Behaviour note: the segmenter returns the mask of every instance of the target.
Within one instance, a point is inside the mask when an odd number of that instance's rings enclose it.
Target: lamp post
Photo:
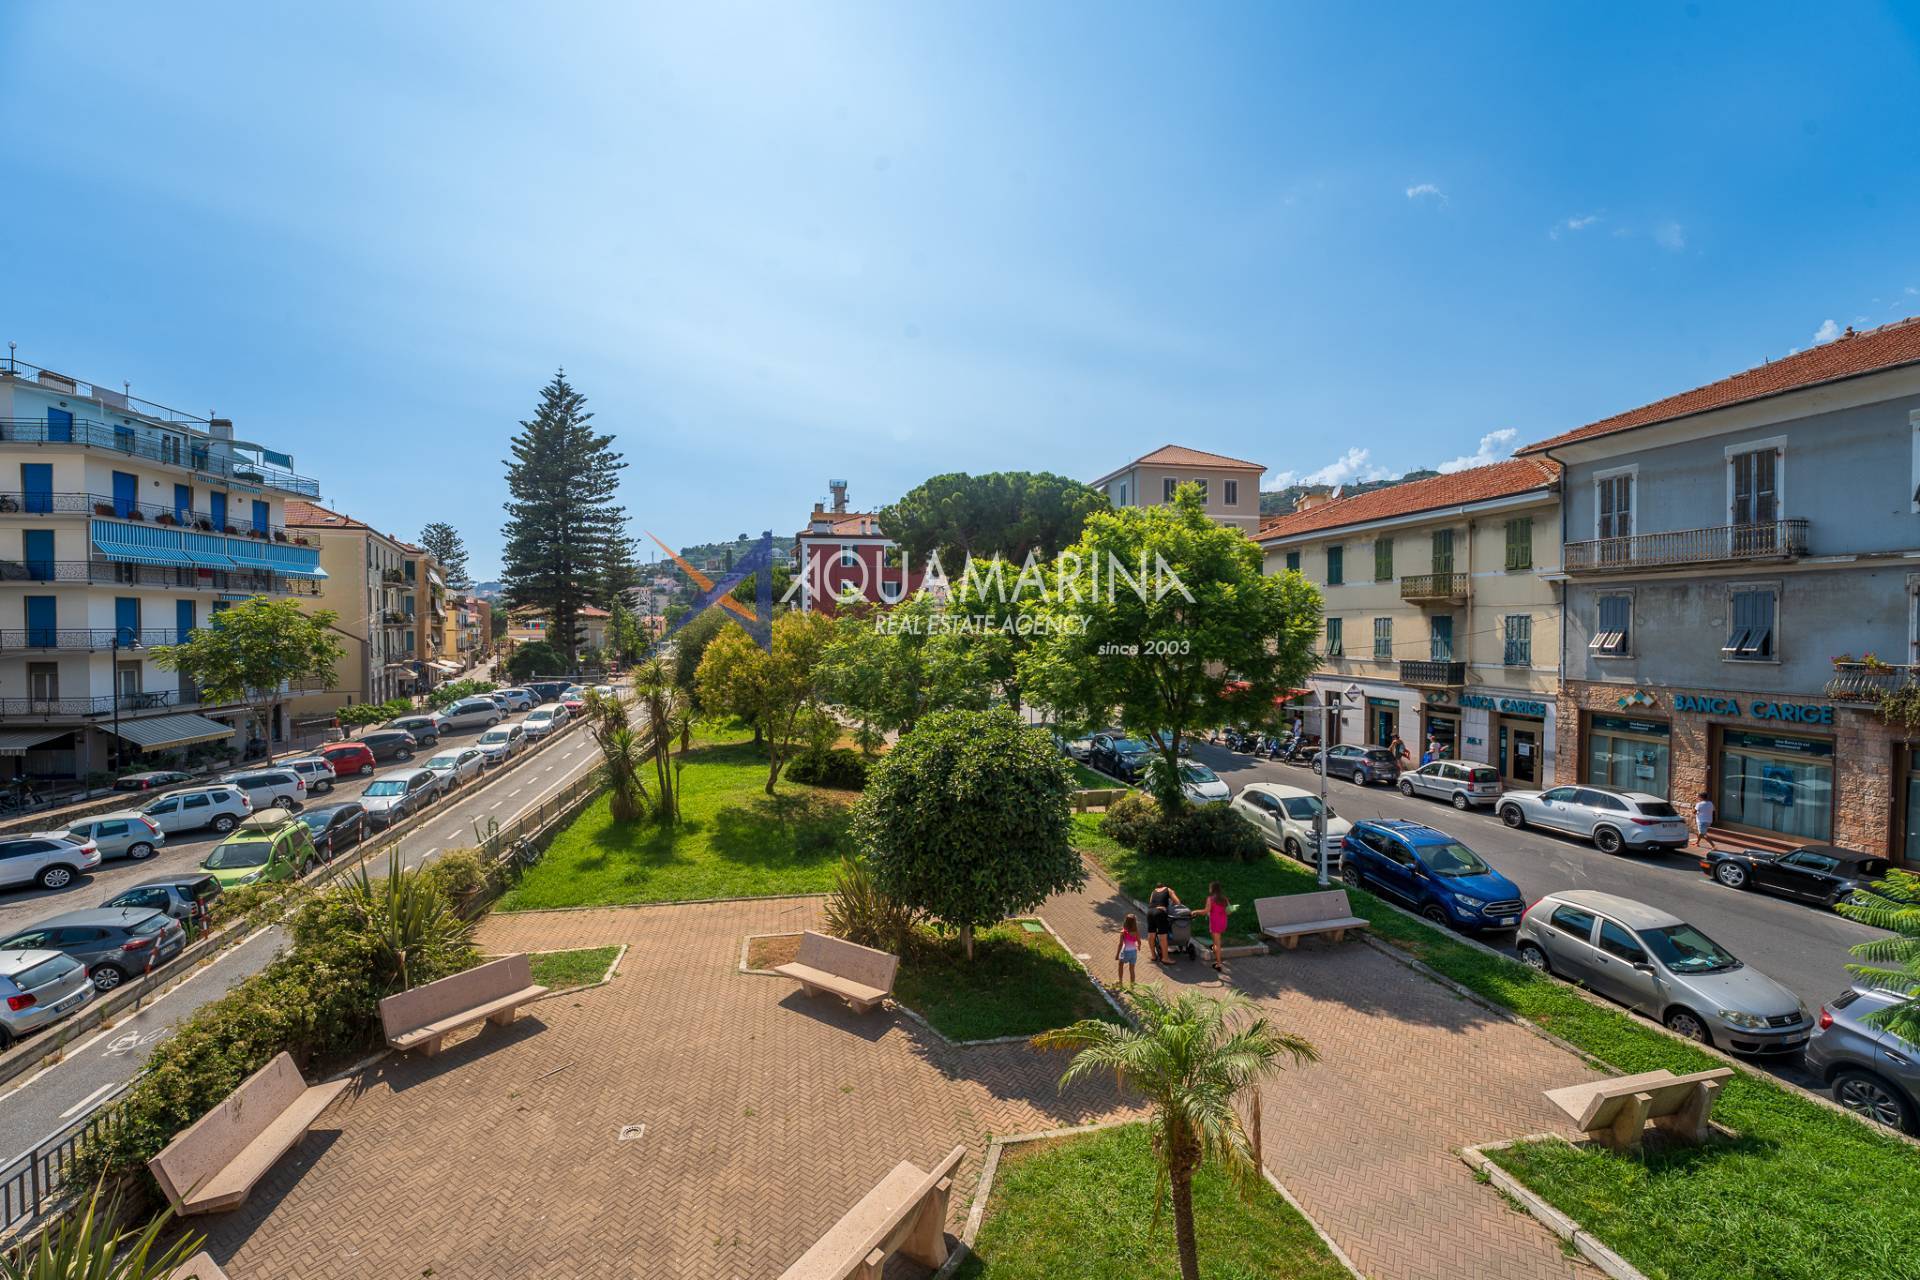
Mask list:
[[[139,639],[130,637],[123,646],[122,637],[123,628],[115,628],[110,649],[110,696],[112,701],[114,745],[110,759],[110,768],[117,769],[120,757],[122,741],[119,735],[121,695],[119,685],[118,654],[123,647],[132,653],[141,650]]]
[[[1340,690],[1322,690],[1322,704],[1312,709],[1319,715],[1321,728],[1321,754],[1319,762],[1319,805],[1315,820],[1316,843],[1318,851],[1318,885],[1323,888],[1330,885],[1327,843],[1327,795],[1328,787],[1327,752],[1331,745],[1329,732],[1331,718],[1339,713],[1343,695]],[[1349,686],[1345,693],[1346,699],[1358,702],[1363,692],[1357,684]]]

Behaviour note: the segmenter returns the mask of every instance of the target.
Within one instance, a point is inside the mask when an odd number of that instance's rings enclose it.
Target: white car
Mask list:
[[[604,698],[611,698],[615,696],[615,690],[613,686],[602,684],[593,687],[593,692]]]
[[[290,812],[295,812],[307,801],[308,781],[298,772],[276,765],[270,768],[242,771],[225,775],[219,780],[243,790],[255,811],[276,805],[286,808]]]
[[[1269,844],[1302,861],[1313,862],[1315,821],[1322,809],[1318,794],[1297,787],[1272,783],[1247,784],[1232,801],[1232,807],[1256,827]],[[1329,807],[1325,809],[1327,853],[1331,865],[1339,865],[1341,844],[1352,826]]]
[[[247,793],[236,786],[221,784],[179,791],[152,801],[140,810],[143,814],[157,822],[162,831],[170,835],[210,827],[218,834],[226,835],[253,811],[253,804]]]
[[[1498,814],[1507,827],[1517,830],[1533,825],[1589,839],[1602,853],[1615,854],[1623,849],[1685,849],[1691,834],[1683,816],[1665,798],[1645,793],[1606,790],[1584,786],[1560,786],[1543,791],[1508,791],[1498,801]]]
[[[55,890],[67,888],[79,874],[98,868],[101,858],[97,844],[66,832],[54,831],[0,837],[0,886],[15,886],[36,883],[47,889]]]
[[[526,716],[520,724],[528,738],[542,738],[570,721],[571,715],[564,706],[555,703],[537,708]]]
[[[483,755],[487,764],[502,763],[528,745],[528,736],[520,723],[491,728],[477,740],[476,747]]]
[[[532,709],[537,703],[537,699],[533,693],[527,689],[515,687],[495,691],[494,696],[498,698],[504,698],[510,710],[517,712]]]
[[[1230,798],[1230,788],[1208,766],[1196,762],[1182,761],[1179,766],[1182,792],[1189,801],[1195,804],[1204,805],[1227,803]]]
[[[450,787],[479,777],[484,769],[485,759],[481,749],[470,746],[450,749],[436,755],[425,762],[423,767],[443,776]]]
[[[331,764],[323,757],[315,756],[279,762],[277,767],[291,770],[305,781],[309,794],[325,794],[333,789],[335,775]]]

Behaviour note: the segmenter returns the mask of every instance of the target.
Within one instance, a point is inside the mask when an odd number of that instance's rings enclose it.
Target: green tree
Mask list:
[[[1900,995],[1906,998],[1867,1015],[1869,1020],[1911,1044],[1920,1043],[1920,875],[1902,868],[1890,869],[1882,880],[1860,891],[1836,908],[1846,917],[1889,932],[1889,936],[1853,945],[1849,952],[1861,962],[1845,966],[1866,986]]]
[[[649,753],[648,745],[641,732],[633,727],[623,702],[617,697],[604,697],[589,691],[586,701],[586,714],[590,732],[601,750],[608,783],[610,816],[618,821],[630,821],[645,815],[650,802],[642,770]],[[666,798],[662,808],[670,810],[671,800]]]
[[[1079,537],[1088,516],[1111,508],[1105,495],[1083,483],[1051,473],[1003,472],[975,476],[964,473],[947,473],[930,478],[878,512],[878,524],[914,561],[924,562],[937,551],[948,577],[956,577],[966,556],[981,559],[996,555],[1022,562],[1030,554],[1040,561],[1049,560]]]
[[[765,793],[773,795],[780,770],[796,745],[806,740],[811,726],[808,714],[818,703],[817,679],[821,655],[832,633],[832,622],[817,613],[788,612],[773,620],[770,650],[763,650],[736,624],[729,624],[708,644],[697,671],[696,683],[702,708],[738,717],[754,727],[770,758]]]
[[[615,596],[609,608],[609,618],[606,631],[608,652],[620,663],[629,663],[638,658],[646,646],[639,624],[624,596]]]
[[[193,630],[182,644],[154,647],[150,656],[157,665],[190,678],[210,701],[244,703],[257,736],[266,741],[273,712],[282,698],[282,683],[312,679],[331,679],[343,651],[332,628],[337,616],[332,610],[305,611],[294,601],[254,597],[215,614],[209,626]]]
[[[775,609],[783,608],[782,601],[791,587],[793,579],[793,571],[790,565],[777,563],[771,566],[771,601]],[[746,575],[730,592],[730,596],[738,602],[750,606],[756,606],[759,570]]]
[[[679,815],[671,750],[676,737],[690,733],[686,693],[674,684],[671,670],[662,659],[652,658],[641,663],[633,670],[633,688],[643,711],[643,739],[646,752],[654,761],[657,792],[660,798],[655,811],[663,824],[676,823]]]
[[[729,619],[724,611],[716,607],[707,610],[687,623],[671,636],[673,659],[673,682],[681,689],[697,697],[697,672],[707,647],[728,625]]]
[[[579,652],[579,610],[599,597],[611,553],[624,531],[625,513],[614,501],[623,460],[613,447],[614,436],[594,431],[584,397],[570,385],[561,371],[544,389],[534,419],[523,421],[509,445],[513,458],[505,464],[510,492],[507,510],[503,575],[507,603],[512,607],[532,606],[543,610],[551,621],[554,640],[571,671]]]
[[[1023,726],[1011,711],[942,710],[924,718],[878,761],[852,814],[852,832],[882,894],[958,929],[968,959],[972,959],[974,930],[1036,907],[1053,893],[1083,884],[1086,875],[1070,840],[1069,798],[1075,785],[1069,767],[1044,732]]]
[[[985,709],[990,685],[970,649],[940,627],[946,611],[929,593],[921,592],[887,612],[865,604],[842,610],[833,620],[833,635],[822,656],[820,688],[824,699],[857,718],[870,736],[908,730],[929,711],[959,707]]]
[[[1314,646],[1322,613],[1319,592],[1297,573],[1263,574],[1261,550],[1242,532],[1210,521],[1196,485],[1180,485],[1174,501],[1160,506],[1123,509],[1091,518],[1082,537],[1057,562],[1059,574],[1033,608],[1044,624],[1019,660],[1020,679],[1030,699],[1043,703],[1068,723],[1091,726],[1117,714],[1122,725],[1138,731],[1161,731],[1162,781],[1176,780],[1180,740],[1194,730],[1270,716],[1274,698],[1300,685],[1317,662]],[[1177,785],[1167,785],[1158,796],[1169,814],[1186,803]]]
[[[1149,1129],[1164,1188],[1170,1187],[1182,1280],[1200,1280],[1192,1199],[1192,1177],[1205,1161],[1215,1162],[1244,1190],[1259,1179],[1258,1165],[1235,1103],[1240,1094],[1283,1069],[1285,1057],[1297,1064],[1318,1060],[1310,1041],[1274,1029],[1247,998],[1234,991],[1218,998],[1189,990],[1170,997],[1153,985],[1126,987],[1124,996],[1139,1020],[1137,1028],[1092,1019],[1033,1037],[1036,1048],[1076,1053],[1060,1082],[1062,1087],[1084,1076],[1103,1072],[1149,1101]]]
[[[599,572],[598,597],[604,608],[611,610],[618,604],[629,604],[628,593],[640,584],[642,572],[637,545],[621,526],[611,533],[605,551],[603,563]]]
[[[472,586],[467,567],[467,554],[462,537],[453,526],[445,522],[435,521],[424,527],[420,536],[420,543],[437,561],[443,571],[447,587],[454,591],[466,591]]]
[[[437,881],[420,869],[407,870],[399,857],[389,858],[385,874],[377,881],[370,876],[364,863],[338,890],[357,936],[365,941],[373,957],[375,980],[391,992],[403,991],[435,976],[461,969],[470,961],[475,924],[459,917]]]
[[[509,677],[518,683],[544,676],[558,675],[566,668],[566,658],[551,644],[543,639],[524,643],[516,647],[506,660],[505,668]]]

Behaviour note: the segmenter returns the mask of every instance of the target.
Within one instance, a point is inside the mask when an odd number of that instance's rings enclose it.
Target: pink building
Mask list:
[[[795,573],[801,584],[795,596],[800,609],[833,614],[841,604],[862,600],[882,606],[890,606],[920,590],[923,577],[921,569],[904,567],[898,546],[881,531],[874,514],[848,511],[847,481],[830,480],[831,508],[816,502],[807,527],[795,536]]]

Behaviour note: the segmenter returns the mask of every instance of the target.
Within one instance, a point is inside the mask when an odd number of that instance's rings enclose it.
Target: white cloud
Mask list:
[[[1297,484],[1320,485],[1337,485],[1355,481],[1372,481],[1391,478],[1397,473],[1372,463],[1369,449],[1354,447],[1338,459],[1315,471],[1303,473],[1291,469],[1274,473],[1273,488],[1283,488]]]
[[[1568,216],[1553,227],[1549,234],[1552,239],[1559,239],[1563,233],[1583,231],[1603,221],[1602,215],[1594,214]]]
[[[1667,221],[1656,226],[1652,233],[1655,242],[1661,247],[1670,251],[1678,252],[1686,247],[1685,229],[1676,221]]]
[[[1438,464],[1437,469],[1446,475],[1506,460],[1512,455],[1518,434],[1515,428],[1502,428],[1482,436],[1475,454],[1455,458]]]
[[[1812,339],[1813,345],[1821,345],[1833,341],[1839,337],[1841,332],[1840,328],[1834,319],[1829,318],[1824,321],[1815,332]]]
[[[1405,189],[1405,194],[1408,199],[1416,201],[1429,198],[1433,199],[1443,206],[1448,203],[1448,196],[1435,184],[1427,182],[1410,186]]]

